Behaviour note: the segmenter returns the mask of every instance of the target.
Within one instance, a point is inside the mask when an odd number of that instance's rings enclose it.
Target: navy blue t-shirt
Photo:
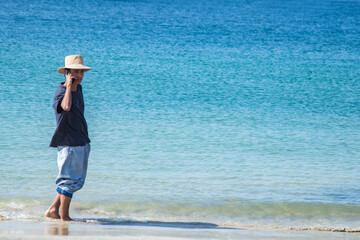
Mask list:
[[[55,115],[56,119],[57,127],[51,140],[50,147],[65,146],[83,146],[90,142],[88,135],[87,125],[86,121],[84,117],[84,103],[82,91],[82,86],[78,84],[77,91],[71,92],[72,96],[72,103],[70,111],[64,111],[61,107],[61,103],[66,91],[66,87],[61,83],[57,89],[55,95],[53,103],[53,107],[55,111]]]

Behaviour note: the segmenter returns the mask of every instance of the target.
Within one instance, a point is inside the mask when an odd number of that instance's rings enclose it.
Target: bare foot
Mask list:
[[[60,219],[60,215],[59,215],[58,211],[54,210],[56,209],[49,208],[45,213],[45,216],[49,218],[58,219]]]
[[[63,217],[65,218],[61,218],[61,221],[74,221],[69,217]]]

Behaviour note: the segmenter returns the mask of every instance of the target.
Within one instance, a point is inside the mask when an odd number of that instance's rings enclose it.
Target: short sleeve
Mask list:
[[[56,91],[53,102],[53,107],[56,112],[57,113],[61,113],[63,110],[60,105],[65,94],[65,87],[60,84],[60,85]]]

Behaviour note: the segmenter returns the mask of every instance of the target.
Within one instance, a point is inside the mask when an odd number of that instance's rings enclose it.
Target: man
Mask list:
[[[73,55],[65,57],[65,67],[59,68],[58,72],[65,75],[66,81],[61,83],[58,87],[55,94],[53,105],[55,112],[57,127],[51,141],[50,146],[58,148],[58,156],[57,160],[59,171],[56,181],[58,193],[49,209],[46,211],[45,216],[50,218],[59,219],[63,221],[71,221],[69,214],[69,208],[73,193],[82,188],[85,181],[87,171],[88,159],[90,151],[90,140],[88,136],[87,125],[84,115],[84,103],[81,83],[84,76],[84,72],[91,70],[91,68],[84,65],[83,57],[80,55]]]

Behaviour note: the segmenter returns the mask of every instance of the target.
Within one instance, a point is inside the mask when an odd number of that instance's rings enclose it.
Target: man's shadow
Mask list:
[[[222,229],[243,230],[239,228],[222,227],[216,224],[203,222],[175,222],[153,221],[142,221],[128,220],[113,218],[74,218],[72,222],[67,222],[63,223],[63,222],[47,224],[45,230],[45,235],[49,235],[68,236],[69,234],[69,226],[73,223],[80,224],[78,223],[91,224],[107,225],[118,226],[130,226],[153,227],[177,228],[188,229]]]
[[[220,227],[219,225],[211,223],[201,222],[175,222],[153,221],[141,221],[129,220],[105,218],[80,218],[76,219],[73,219],[78,222],[92,223],[96,223],[102,225],[110,225],[129,226],[133,226],[156,227],[179,228],[192,229],[238,229],[240,228]]]

